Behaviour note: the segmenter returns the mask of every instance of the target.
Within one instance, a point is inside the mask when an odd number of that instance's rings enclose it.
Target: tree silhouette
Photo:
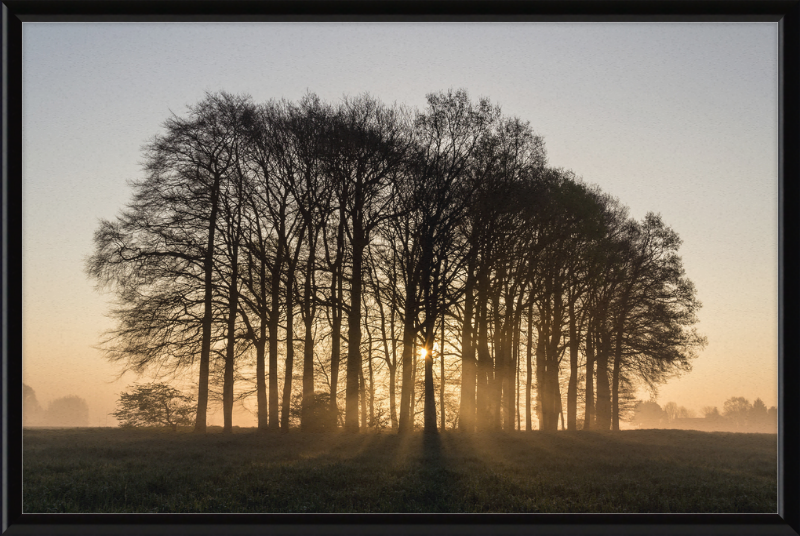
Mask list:
[[[632,422],[642,427],[660,427],[666,424],[670,420],[669,413],[663,409],[654,401],[638,401],[634,409],[634,414]]]
[[[75,395],[70,395],[51,400],[44,415],[44,424],[50,426],[69,427],[84,426],[88,426],[89,422],[88,413],[88,403],[82,398]]]
[[[407,158],[408,137],[398,110],[389,108],[367,95],[358,98],[345,100],[331,118],[331,129],[326,133],[329,145],[324,164],[326,170],[338,185],[338,201],[345,217],[344,225],[351,261],[350,288],[347,316],[348,326],[348,345],[346,379],[345,429],[352,432],[359,430],[358,416],[359,371],[362,366],[361,349],[361,306],[364,275],[364,254],[373,237],[373,232],[382,221],[396,217],[391,211],[395,180]]]
[[[164,426],[170,427],[175,431],[178,425],[192,425],[195,421],[195,413],[194,398],[190,395],[185,395],[178,390],[164,383],[152,383],[144,385],[134,385],[127,387],[133,391],[121,393],[116,411],[110,414],[118,419],[121,427]]]
[[[155,364],[170,364],[174,371],[193,365],[200,340],[199,379],[196,431],[205,432],[208,400],[208,384],[215,313],[213,300],[221,282],[215,274],[221,190],[235,170],[237,153],[233,148],[239,135],[235,118],[249,99],[221,93],[208,95],[197,105],[188,107],[188,118],[171,117],[164,125],[165,133],[156,137],[145,148],[145,179],[132,183],[134,199],[115,221],[102,221],[94,237],[95,253],[87,260],[86,271],[100,287],[114,289],[118,304],[111,314],[118,322],[118,327],[110,332],[105,342],[107,354],[112,360],[125,362],[125,367],[140,373]]]
[[[314,429],[322,403],[338,421],[340,396],[344,395],[343,427],[351,433],[380,422],[381,404],[388,403],[390,424],[404,434],[420,424],[431,433],[451,422],[463,431],[512,430],[521,426],[520,376],[524,374],[525,427],[543,429],[618,429],[635,385],[655,386],[687,370],[706,340],[694,331],[699,302],[678,254],[681,239],[655,213],[635,222],[622,203],[566,170],[547,167],[543,141],[523,119],[505,116],[487,99],[471,100],[464,89],[429,94],[423,111],[385,105],[367,94],[329,105],[310,93],[298,102],[278,101],[256,104],[247,96],[209,94],[182,117],[173,115],[144,149],[144,178],[132,183],[133,199],[114,221],[101,221],[85,269],[99,288],[112,291],[115,326],[101,343],[109,359],[136,373],[170,377],[190,371],[198,376],[196,431],[205,431],[210,385],[221,385],[224,431],[231,432],[233,400],[255,394],[259,430],[287,430],[298,421],[302,429]],[[295,363],[295,346],[302,343],[302,363]],[[338,381],[342,364],[346,368],[344,390]],[[298,366],[302,366],[302,384],[293,381]]]
[[[23,383],[23,398],[22,402],[23,406],[23,425],[26,426],[36,425],[40,424],[43,416],[43,409],[40,405],[36,397],[35,391],[29,386]]]
[[[743,397],[732,397],[724,402],[722,416],[729,420],[736,428],[743,428],[747,426],[748,422],[748,418],[753,408],[749,401]]]

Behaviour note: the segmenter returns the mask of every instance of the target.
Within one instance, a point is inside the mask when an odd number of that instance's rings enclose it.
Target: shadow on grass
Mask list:
[[[367,498],[362,495],[362,500],[353,511],[374,511],[408,513],[435,513],[459,511],[461,493],[459,475],[449,467],[443,449],[440,434],[411,433],[401,435],[391,434],[379,435],[367,441],[355,456],[345,461],[352,471],[363,471],[365,467],[372,467],[375,480]],[[348,489],[341,490],[344,495],[358,491],[347,485]]]
[[[420,512],[448,512],[457,511],[454,504],[458,501],[457,484],[457,475],[453,472],[448,470],[446,461],[442,451],[442,443],[440,433],[422,433],[421,461],[417,477],[420,485],[408,488],[405,504],[417,505]]]

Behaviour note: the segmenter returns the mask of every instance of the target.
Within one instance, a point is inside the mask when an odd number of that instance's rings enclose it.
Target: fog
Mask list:
[[[33,388],[23,383],[23,426],[30,427],[86,427],[90,425],[89,416],[89,407],[85,399],[75,395],[70,395],[56,398],[52,400],[44,408],[39,402]]]

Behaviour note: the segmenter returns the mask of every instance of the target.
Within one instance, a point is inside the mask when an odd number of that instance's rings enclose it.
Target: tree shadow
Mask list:
[[[445,459],[442,452],[442,441],[439,433],[422,433],[422,461],[420,471],[420,475],[423,485],[419,492],[419,497],[423,505],[436,505],[436,512],[441,512],[442,507],[452,501],[452,486],[455,475],[447,471]]]
[[[448,466],[447,457],[444,452],[441,435],[437,433],[431,434],[417,432],[404,435],[388,434],[380,436],[347,462],[357,466],[361,464],[375,464],[376,460],[382,460],[382,467],[378,469],[383,477],[380,484],[371,489],[374,496],[366,498],[366,503],[361,503],[371,511],[379,511],[391,513],[434,513],[459,512],[464,505],[459,490],[461,486],[460,475]]]
[[[435,513],[458,512],[463,508],[460,477],[459,473],[448,467],[447,457],[443,453],[442,436],[438,433],[422,433],[417,467],[404,481],[405,490],[400,512],[428,512]]]

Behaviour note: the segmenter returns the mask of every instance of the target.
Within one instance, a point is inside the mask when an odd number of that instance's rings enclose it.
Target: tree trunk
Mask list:
[[[577,430],[577,408],[578,374],[578,356],[579,338],[575,314],[574,301],[570,299],[569,306],[569,334],[570,340],[569,344],[570,360],[570,374],[568,386],[567,401],[567,430]]]
[[[611,407],[612,418],[611,425],[613,431],[619,431],[619,398],[620,372],[622,353],[623,328],[621,323],[617,328],[616,333],[616,341],[614,355],[612,374],[612,409]]]
[[[313,282],[316,242],[314,230],[309,228],[309,253],[306,263],[303,304],[304,316],[304,342],[303,365],[303,385],[301,419],[301,429],[307,428],[307,420],[308,408],[314,398],[314,354],[313,325],[315,314],[315,308],[313,302]]]
[[[275,309],[272,317],[269,322],[269,385],[268,393],[269,403],[269,430],[277,430],[279,427],[279,409],[278,386],[278,313]],[[273,295],[273,302],[278,302],[277,293]],[[273,307],[277,307],[277,303],[274,303]]]
[[[437,433],[437,422],[435,392],[433,376],[433,350],[435,326],[437,320],[436,309],[437,302],[433,288],[436,280],[435,275],[432,282],[429,277],[431,263],[423,261],[423,278],[425,305],[424,340],[424,396],[423,419],[423,430],[427,433]]]
[[[542,430],[546,429],[544,425],[545,417],[546,413],[544,408],[549,394],[545,385],[546,379],[546,347],[545,340],[547,336],[544,326],[540,324],[537,328],[536,367],[537,400],[536,409],[538,421],[538,429]]]
[[[416,340],[412,346],[412,350],[411,355],[413,356],[412,373],[412,381],[410,399],[410,429],[413,430],[416,422],[416,407],[417,401],[416,394],[418,366],[417,351]]]
[[[331,387],[330,398],[331,410],[338,422],[339,409],[338,404],[338,382],[341,353],[341,334],[343,311],[341,305],[343,298],[343,268],[344,246],[344,217],[342,213],[338,227],[337,240],[337,254],[332,273],[331,296],[332,305],[331,356],[331,376],[330,383]]]
[[[546,388],[544,410],[544,421],[546,430],[554,431],[558,429],[558,419],[561,412],[561,403],[559,381],[559,362],[558,349],[562,334],[562,320],[563,316],[562,291],[560,284],[556,280],[552,292],[553,300],[552,315],[550,315],[549,307],[546,308],[549,325],[549,334],[545,351],[546,366],[545,371],[545,384]]]
[[[513,312],[506,315],[506,324],[503,347],[505,356],[504,363],[505,363],[502,383],[503,397],[503,430],[512,431],[515,427],[514,422],[515,420],[516,376],[515,348],[518,343],[518,332],[515,333],[517,326],[515,315]],[[506,303],[513,303],[509,299]]]
[[[265,335],[266,325],[262,320],[261,328],[261,338],[255,342],[256,356],[256,365],[257,407],[257,426],[259,431],[267,430],[268,426],[267,397],[265,355],[265,351],[266,339]]]
[[[515,403],[516,425],[516,430],[521,432],[520,392],[520,359],[521,327],[521,321],[517,329],[518,336],[517,337],[517,344],[515,348],[515,385],[516,399]]]
[[[374,378],[372,358],[372,336],[370,331],[369,334],[369,344],[368,357],[367,361],[369,374],[369,386],[368,390],[369,398],[369,415],[368,426],[375,427],[376,425],[375,421],[374,400]]]
[[[414,385],[413,370],[415,358],[413,351],[415,333],[414,326],[414,310],[413,301],[415,298],[412,290],[410,284],[406,291],[406,302],[405,315],[403,329],[403,349],[401,357],[401,362],[403,370],[402,374],[401,397],[399,425],[398,433],[412,432],[414,418],[412,409]]]
[[[489,376],[489,382],[491,386],[491,410],[492,428],[497,431],[502,430],[502,414],[501,416],[503,388],[506,377],[506,353],[505,324],[500,313],[499,298],[501,285],[497,285],[497,289],[492,297],[492,303],[494,323],[493,343],[494,349],[494,376]],[[498,278],[504,277],[502,274],[498,274]]]
[[[484,431],[492,428],[491,398],[490,384],[493,374],[493,363],[488,344],[488,325],[486,300],[482,298],[482,294],[479,289],[478,299],[477,338],[477,351],[478,355],[477,372],[477,431]]]
[[[509,353],[511,362],[508,377],[509,392],[507,398],[506,410],[508,415],[508,421],[507,430],[513,430],[518,429],[520,425],[514,423],[518,420],[518,410],[519,400],[518,381],[519,375],[518,356],[519,352],[521,324],[519,315],[515,313],[513,323],[510,324],[511,328],[509,339],[512,343],[509,349]]]
[[[531,390],[532,392],[532,364],[533,342],[533,302],[531,301],[528,312],[527,336],[526,361],[527,368],[526,379],[526,430],[529,431],[533,430],[532,423]]]
[[[396,383],[397,361],[395,331],[395,311],[393,306],[390,310],[390,329],[392,345],[391,356],[391,362],[389,366],[390,380],[389,392],[390,400],[390,406],[391,424],[393,429],[398,427],[398,416],[396,404]]]
[[[366,402],[367,394],[363,372],[363,368],[362,366],[358,372],[359,388],[359,395],[361,414],[361,427],[366,429],[368,427],[367,414],[367,406]]]
[[[209,219],[207,247],[204,262],[204,316],[202,322],[201,354],[199,367],[198,398],[195,426],[194,431],[201,434],[206,432],[210,354],[211,329],[212,325],[213,277],[213,259],[218,201],[220,182],[220,177],[216,174],[211,193],[211,211]]]
[[[390,365],[388,366],[389,372],[389,390],[390,412],[391,426],[393,430],[398,427],[398,417],[396,407],[396,366]]]
[[[286,293],[286,312],[287,316],[286,321],[286,361],[282,404],[281,421],[281,431],[288,434],[289,428],[289,418],[291,402],[291,395],[293,375],[294,347],[293,320],[293,290],[294,271],[293,266],[290,266],[287,276]]]
[[[227,343],[225,359],[225,367],[223,385],[223,433],[232,433],[232,416],[234,400],[234,369],[236,334],[236,320],[239,309],[239,249],[241,241],[242,197],[241,175],[237,185],[237,198],[235,202],[235,215],[229,213],[228,226],[228,234],[231,265],[229,288],[227,334]],[[229,207],[228,202],[225,207]]]
[[[381,332],[385,358],[389,372],[389,395],[391,428],[394,429],[398,427],[396,404],[396,348],[394,340],[394,309],[390,306],[390,329],[392,340],[392,348],[390,353],[388,340],[389,336],[386,330],[386,321],[384,308],[380,299],[380,295],[378,292],[378,304],[381,320]],[[377,273],[375,276],[377,286]]]
[[[445,368],[444,355],[445,335],[445,315],[442,314],[441,334],[440,357],[440,427],[443,432],[445,429],[446,418],[445,413]]]
[[[345,430],[352,433],[359,433],[358,410],[359,372],[362,366],[361,345],[361,307],[363,276],[362,270],[363,266],[363,256],[366,242],[361,222],[356,218],[353,224],[353,244],[352,259],[353,267],[350,294],[350,309],[348,315],[348,352],[347,357],[346,382]]]
[[[583,429],[588,430],[594,428],[594,367],[595,357],[593,340],[594,336],[590,326],[586,336],[586,370],[585,412]]]
[[[277,255],[273,269],[271,285],[271,309],[269,317],[269,420],[269,430],[275,430],[279,428],[278,368],[278,332],[280,316],[280,293],[281,271],[283,267],[284,257],[285,227],[285,216],[282,210],[279,223]]]
[[[474,301],[473,289],[474,285],[473,267],[469,265],[467,273],[467,279],[465,287],[465,297],[464,314],[462,328],[462,364],[461,395],[458,428],[463,431],[475,432],[475,414],[476,406],[475,402],[477,373],[475,359],[475,351],[472,341],[473,328],[472,324]]]
[[[424,393],[425,397],[424,404],[424,433],[437,433],[435,391],[433,377],[433,342],[434,338],[433,325],[435,321],[435,317],[427,322],[425,338],[425,350]]]
[[[608,362],[609,338],[607,333],[601,331],[600,338],[600,343],[597,355],[597,376],[596,380],[597,388],[596,417],[597,428],[601,430],[609,430],[611,422],[610,393],[608,374]]]
[[[223,385],[223,433],[232,433],[232,415],[234,399],[234,382],[235,336],[236,318],[238,310],[238,241],[234,246],[234,252],[232,262],[231,283],[229,287],[229,304],[227,328],[227,341]]]

